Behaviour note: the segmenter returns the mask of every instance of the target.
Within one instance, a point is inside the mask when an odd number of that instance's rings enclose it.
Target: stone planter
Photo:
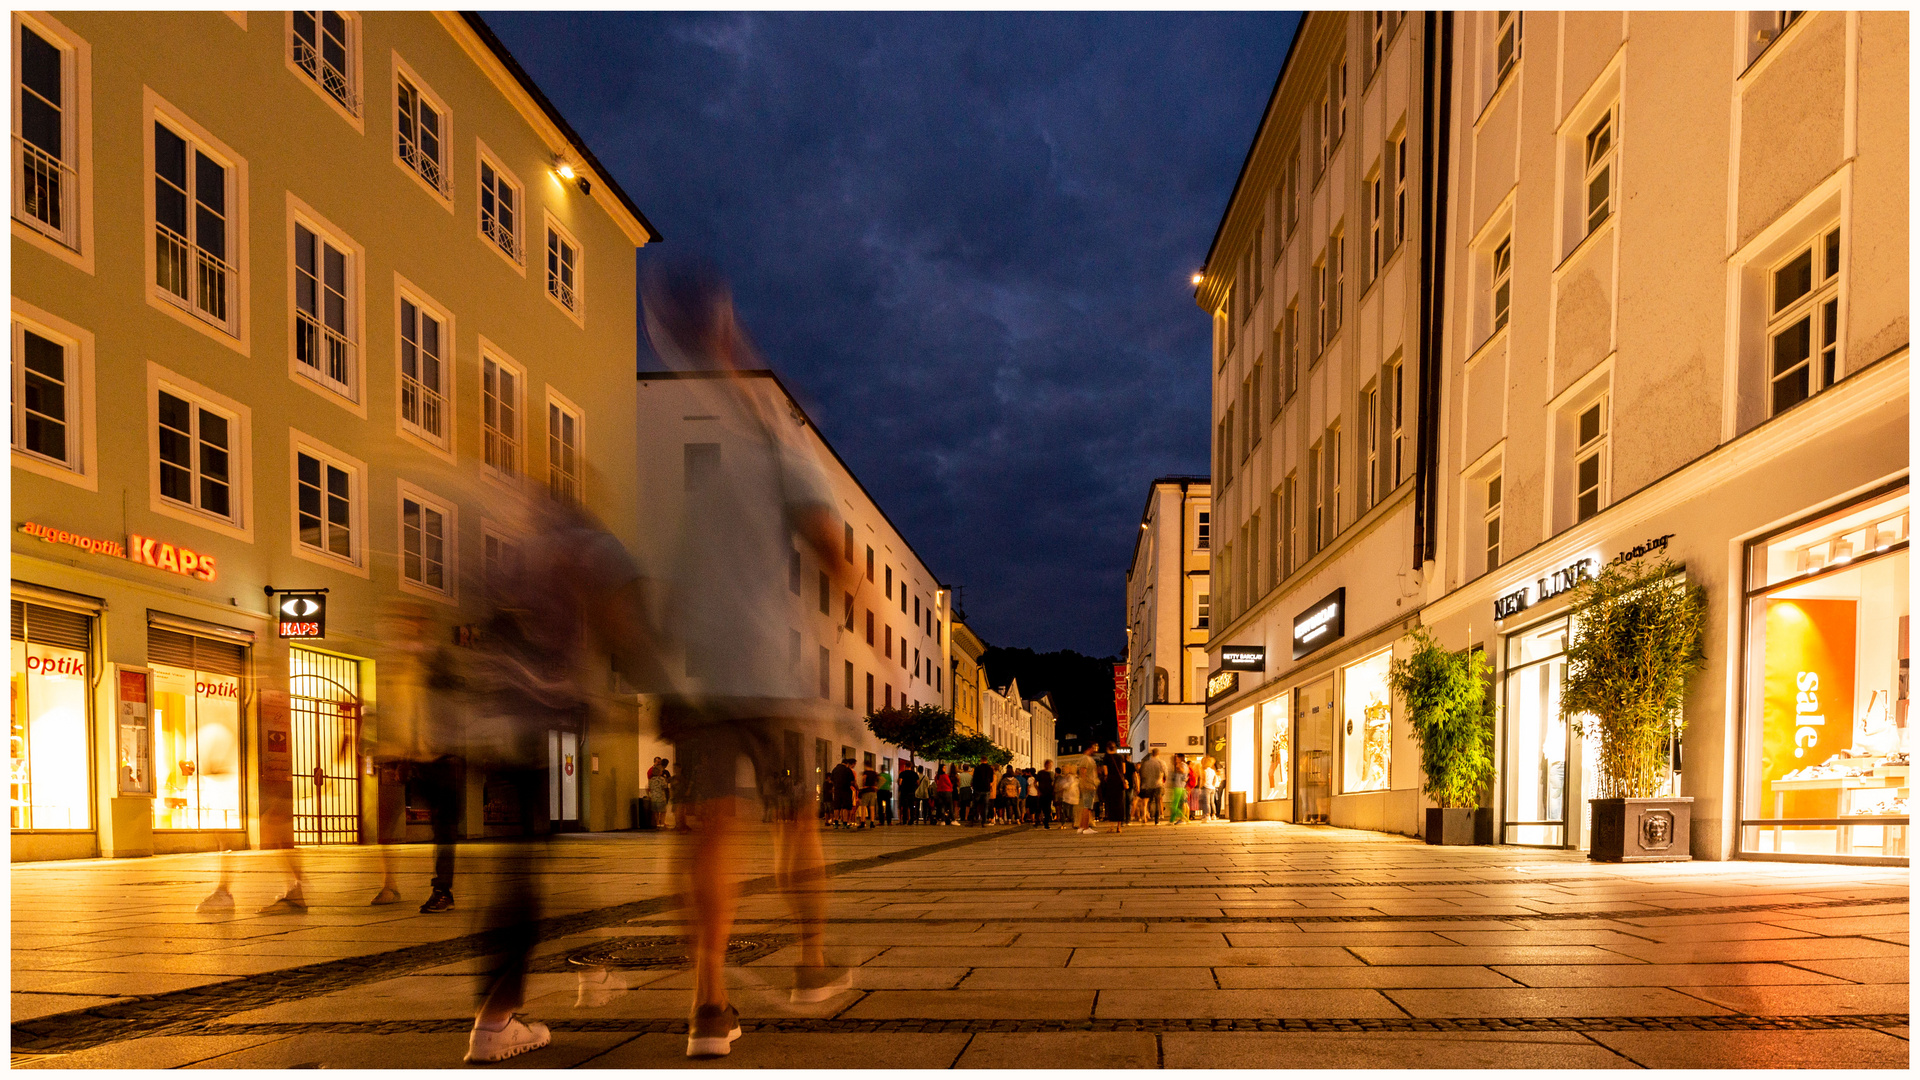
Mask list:
[[[1447,809],[1427,808],[1426,813],[1425,841],[1431,845],[1468,846],[1478,843],[1477,812],[1474,808]]]
[[[1622,862],[1690,861],[1690,817],[1692,798],[1684,797],[1657,799],[1590,799],[1592,829],[1589,859],[1595,861]]]

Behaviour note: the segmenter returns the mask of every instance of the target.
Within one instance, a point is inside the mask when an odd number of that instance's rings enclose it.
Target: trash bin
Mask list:
[[[640,830],[651,830],[656,828],[651,802],[647,797],[643,796],[632,799],[632,828]]]
[[[1230,822],[1242,822],[1248,820],[1245,792],[1229,792],[1227,796],[1228,801],[1227,810],[1227,817]]]

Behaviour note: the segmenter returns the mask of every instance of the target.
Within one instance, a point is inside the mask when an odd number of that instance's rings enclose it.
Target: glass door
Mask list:
[[[1295,821],[1302,823],[1324,823],[1328,821],[1333,764],[1332,759],[1334,710],[1333,705],[1334,679],[1330,676],[1298,690],[1296,746],[1297,782],[1295,788]]]
[[[1503,843],[1555,847],[1570,846],[1567,797],[1573,742],[1560,712],[1561,689],[1565,674],[1568,621],[1563,618],[1508,637],[1505,694],[1507,743],[1505,769]]]

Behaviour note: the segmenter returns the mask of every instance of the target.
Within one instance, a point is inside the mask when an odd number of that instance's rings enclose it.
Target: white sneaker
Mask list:
[[[550,1043],[550,1031],[546,1025],[536,1022],[525,1022],[516,1014],[500,1029],[483,1028],[477,1019],[470,1036],[469,1049],[464,1058],[466,1062],[485,1063],[495,1062],[544,1047]]]
[[[605,968],[578,971],[576,1008],[596,1008],[606,1005],[618,994],[628,989],[626,982],[622,976]]]
[[[803,966],[796,969],[796,984],[790,994],[790,1001],[797,1004],[816,1004],[827,1000],[852,988],[853,980],[851,969],[830,965],[816,967]]]
[[[200,913],[212,913],[233,911],[235,907],[234,899],[226,886],[219,886],[197,906],[196,911]]]
[[[730,1053],[731,1043],[742,1035],[737,1010],[732,1007],[707,1006],[698,1008],[689,1023],[689,1034],[686,1056],[691,1058],[725,1056]]]

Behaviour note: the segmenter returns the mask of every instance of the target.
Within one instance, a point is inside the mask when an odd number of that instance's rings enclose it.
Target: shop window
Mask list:
[[[1256,775],[1243,778],[1237,768],[1232,770],[1236,790],[1250,790],[1254,782],[1258,785],[1257,798],[1262,801],[1287,799],[1291,797],[1292,753],[1292,735],[1290,694],[1263,703],[1259,710],[1258,756],[1247,763],[1258,770]],[[1242,746],[1239,727],[1239,717],[1236,716],[1234,746]]]
[[[1504,843],[1554,847],[1580,846],[1588,816],[1587,800],[1595,796],[1594,779],[1587,766],[1596,759],[1597,747],[1592,739],[1578,740],[1561,711],[1561,695],[1565,677],[1569,622],[1565,617],[1508,636],[1505,682],[1506,755],[1501,772],[1505,786]]]
[[[1343,673],[1343,714],[1340,735],[1343,772],[1343,791],[1347,793],[1386,790],[1389,786],[1391,738],[1391,701],[1387,681],[1392,652],[1387,651],[1349,666]]]
[[[243,697],[244,650],[239,645],[151,627],[148,632],[148,656],[154,674],[152,720],[155,737],[155,773],[159,786],[153,802],[153,827],[158,830],[244,829],[241,801],[242,769],[241,721]]]
[[[1753,544],[1748,550],[1748,628],[1749,656],[1744,746],[1741,847],[1751,854],[1907,857],[1909,789],[1908,497],[1905,485]]]
[[[92,828],[89,735],[91,729],[90,690],[93,674],[91,655],[93,619],[83,614],[17,601],[11,602],[12,660],[10,730],[10,827],[16,830],[82,830]]]

